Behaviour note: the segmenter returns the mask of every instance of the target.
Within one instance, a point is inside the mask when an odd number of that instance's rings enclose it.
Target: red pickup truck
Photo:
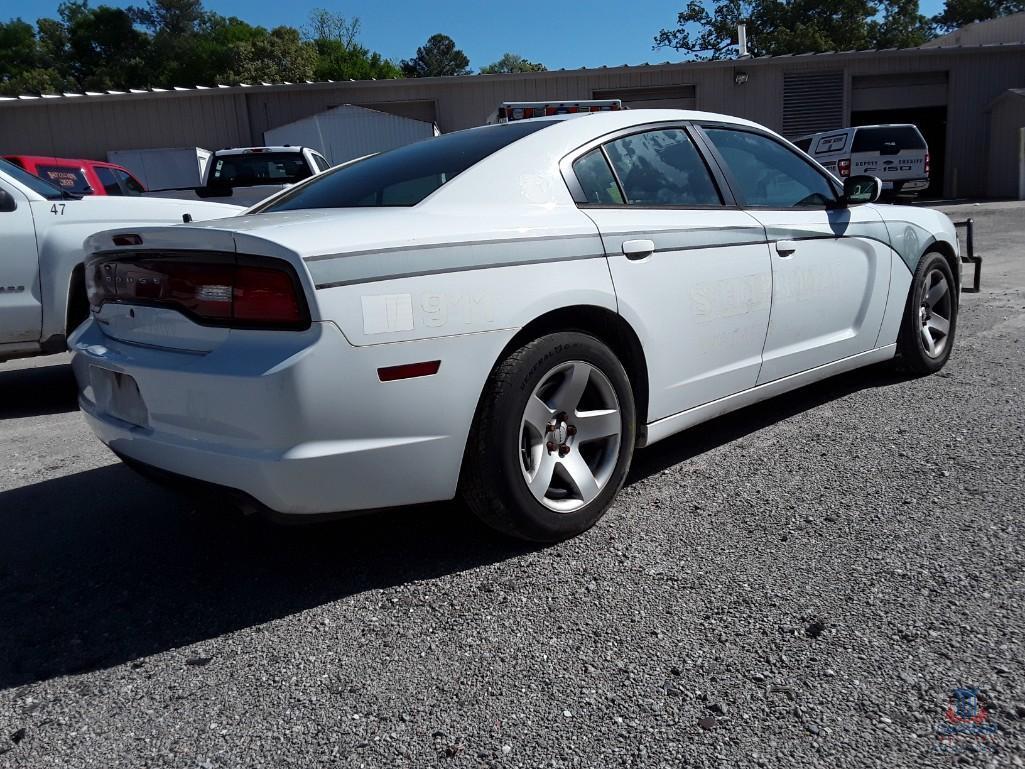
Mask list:
[[[126,169],[120,166],[100,161],[24,155],[5,155],[5,159],[33,174],[56,185],[66,191],[80,195],[110,195],[129,196],[140,195],[146,192],[145,187]]]

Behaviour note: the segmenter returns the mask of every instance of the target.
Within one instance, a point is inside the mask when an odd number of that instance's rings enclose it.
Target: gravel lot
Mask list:
[[[983,294],[965,295],[954,357],[940,376],[907,381],[882,368],[853,373],[724,418],[639,453],[629,486],[601,525],[574,541],[541,550],[495,539],[455,505],[437,505],[315,527],[283,528],[202,509],[136,477],[95,441],[77,412],[65,358],[0,365],[0,767],[677,767],[750,766],[795,767],[1025,766],[1025,267],[1021,205],[952,209],[953,218],[975,215],[986,263]],[[998,730],[988,753],[963,740],[951,756],[938,752],[935,735],[954,688],[976,686]]]

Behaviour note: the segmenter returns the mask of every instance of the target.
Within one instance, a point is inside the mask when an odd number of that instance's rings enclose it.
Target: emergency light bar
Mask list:
[[[504,123],[516,120],[555,115],[610,111],[617,111],[623,109],[621,99],[601,100],[560,101],[546,102],[503,102],[498,111],[497,122]]]

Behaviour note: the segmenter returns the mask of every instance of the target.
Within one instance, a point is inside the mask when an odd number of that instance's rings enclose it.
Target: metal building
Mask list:
[[[1003,92],[1025,86],[1025,42],[987,45],[828,53],[515,74],[373,81],[283,84],[14,98],[0,101],[0,152],[104,158],[108,149],[187,146],[214,148],[263,143],[266,131],[340,105],[353,104],[433,123],[445,132],[481,124],[501,101],[620,97],[628,106],[694,108],[749,118],[791,136],[848,125],[884,122],[914,122],[920,126],[929,143],[933,162],[934,193],[954,197],[999,194],[990,184],[989,107]]]

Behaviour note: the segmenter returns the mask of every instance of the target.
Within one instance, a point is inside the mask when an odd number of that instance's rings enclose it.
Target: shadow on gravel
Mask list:
[[[708,451],[823,404],[862,390],[893,385],[906,380],[906,375],[895,372],[889,364],[881,364],[849,372],[722,416],[671,437],[637,453],[627,480],[627,485],[637,482]]]
[[[491,535],[456,503],[421,506],[311,526],[287,527],[209,510],[195,511],[196,505],[144,480],[123,465],[117,464],[0,493],[0,689],[111,666],[283,617],[364,591],[454,573],[521,555],[533,548]],[[883,367],[854,372],[718,419],[638,453],[629,482],[637,481],[677,463],[826,402],[863,389],[894,384],[900,380]]]
[[[126,467],[117,464],[0,493],[0,689],[115,665],[280,618],[367,590],[459,572],[527,552],[530,547],[491,535],[455,503],[423,506],[310,526],[283,527],[218,511],[194,512],[194,504],[142,479]]]
[[[62,364],[5,370],[0,363],[0,420],[38,416],[61,413],[77,410],[77,388],[70,364]]]

